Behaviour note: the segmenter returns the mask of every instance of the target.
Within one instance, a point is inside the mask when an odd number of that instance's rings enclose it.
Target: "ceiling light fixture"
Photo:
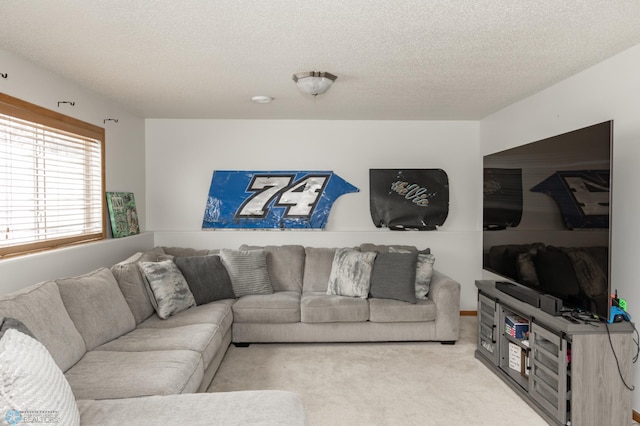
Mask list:
[[[313,71],[307,72],[297,73],[292,76],[293,81],[295,82],[299,90],[303,93],[315,96],[323,94],[328,91],[332,84],[338,77],[327,72]]]
[[[273,101],[273,98],[269,96],[257,95],[259,96],[253,96],[251,99],[254,103],[263,104],[269,103]]]

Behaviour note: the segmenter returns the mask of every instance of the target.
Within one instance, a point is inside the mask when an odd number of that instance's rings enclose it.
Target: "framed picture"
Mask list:
[[[130,192],[107,192],[106,197],[113,237],[118,238],[132,235],[139,234],[140,230],[138,222],[138,217],[135,203],[134,194]]]

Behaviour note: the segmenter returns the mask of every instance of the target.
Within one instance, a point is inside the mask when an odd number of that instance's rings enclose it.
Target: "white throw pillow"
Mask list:
[[[361,252],[357,250],[346,248],[338,248],[335,253],[327,290],[327,295],[336,295],[365,298],[368,298],[371,282],[371,278],[374,261],[376,256],[376,252]]]
[[[138,264],[151,290],[156,311],[158,316],[162,319],[166,319],[175,314],[196,305],[195,299],[189,288],[186,280],[181,272],[173,260],[164,260],[157,262],[139,262]]]
[[[0,414],[3,420],[9,424],[38,423],[49,423],[69,425],[80,425],[80,414],[72,391],[66,379],[46,348],[35,339],[15,329],[7,329],[0,339]]]
[[[418,257],[416,271],[416,298],[421,299],[426,299],[428,295],[433,272],[433,267],[435,260],[435,256],[431,254],[419,254]]]

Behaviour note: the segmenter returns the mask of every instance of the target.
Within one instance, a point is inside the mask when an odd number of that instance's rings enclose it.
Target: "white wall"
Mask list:
[[[237,247],[241,244],[274,244],[295,243],[311,246],[351,246],[366,242],[413,244],[421,248],[431,247],[436,257],[436,268],[462,283],[461,310],[476,310],[475,282],[480,268],[480,234],[478,230],[478,194],[481,189],[477,122],[363,121],[211,120],[175,120],[149,119],[146,123],[147,228],[154,231],[156,244],[204,248]],[[217,170],[332,170],[361,191],[341,196],[333,206],[325,231],[253,231],[231,230],[200,231],[212,173]],[[450,213],[443,226],[437,231],[392,231],[376,228],[371,220],[369,205],[369,168],[441,168],[447,172],[450,184]]]
[[[614,161],[612,173],[613,207],[612,230],[613,234],[612,259],[612,287],[618,289],[619,295],[627,300],[629,312],[636,321],[640,316],[640,293],[638,289],[638,269],[635,264],[640,238],[640,191],[637,186],[640,181],[640,80],[638,72],[640,68],[640,49],[639,45],[539,93],[496,113],[480,122],[480,144],[482,154],[489,153],[530,142],[607,120],[614,119]],[[640,413],[640,394],[637,390],[633,395],[633,408]],[[635,386],[640,388],[640,367],[634,367]]]
[[[0,92],[4,93],[55,111],[106,128],[106,191],[134,191],[142,230],[145,230],[145,194],[144,119],[135,116],[106,99],[101,99],[96,94],[45,70],[13,54],[0,50],[0,73],[8,74],[7,78],[0,78]],[[99,266],[108,266],[126,257],[136,250],[150,247],[153,243],[153,234],[148,234],[131,240],[105,241],[68,249],[49,252],[18,258],[0,260],[0,294],[44,280],[86,272]],[[75,106],[63,104],[58,108],[58,101],[75,101]],[[119,123],[103,122],[105,118],[117,118]]]
[[[46,279],[74,275],[102,266],[108,266],[134,252],[156,244],[198,247],[236,247],[243,243],[268,244],[297,243],[318,246],[346,246],[364,242],[403,243],[432,248],[437,258],[436,267],[462,283],[461,310],[476,310],[475,281],[481,273],[481,154],[497,151],[614,118],[615,145],[613,179],[614,212],[613,217],[612,279],[621,296],[627,299],[631,316],[640,317],[640,294],[636,288],[637,275],[633,257],[640,237],[640,196],[636,185],[640,180],[640,120],[637,115],[640,110],[640,45],[478,122],[354,121],[171,120],[146,120],[136,117],[112,102],[0,49],[0,73],[8,73],[8,79],[0,78],[0,91],[39,105],[106,128],[107,191],[134,191],[141,227],[155,232],[13,259],[0,260],[0,294]],[[344,195],[335,203],[325,231],[200,231],[211,176],[214,169],[256,170],[307,169],[332,170],[361,189],[359,193]],[[451,187],[449,216],[441,230],[430,232],[396,232],[374,228],[369,215],[368,168],[442,168],[448,173]],[[640,394],[634,392],[634,409],[640,412]],[[76,106],[57,107],[57,101],[76,101]],[[640,386],[640,372],[636,366],[635,385]],[[119,123],[103,123],[104,118],[118,118]]]

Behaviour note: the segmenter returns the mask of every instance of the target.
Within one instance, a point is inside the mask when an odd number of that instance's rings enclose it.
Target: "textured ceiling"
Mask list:
[[[152,1],[148,0],[0,0],[0,48],[14,53],[117,102],[143,118],[398,119],[479,119],[639,43],[640,39],[640,0],[627,0],[219,0]],[[328,93],[315,99],[302,96],[291,79],[292,73],[312,70],[327,71],[339,76]],[[276,98],[271,104],[253,104],[250,99],[255,95],[267,95]]]

